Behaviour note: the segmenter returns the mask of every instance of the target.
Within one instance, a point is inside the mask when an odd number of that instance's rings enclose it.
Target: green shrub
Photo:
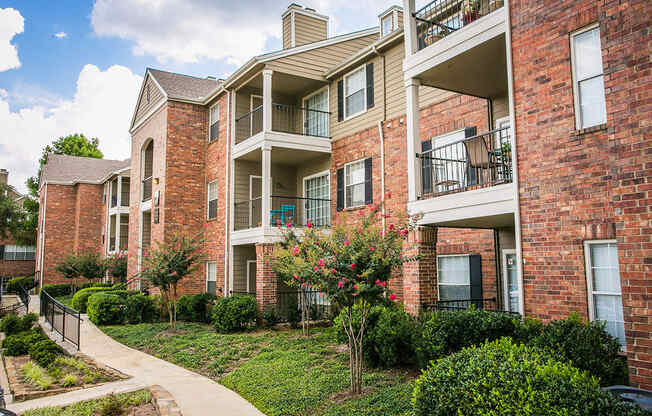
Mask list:
[[[536,416],[553,415],[598,415],[605,416],[628,415],[644,415],[643,411],[631,408],[608,393],[601,391],[597,380],[567,363],[554,360],[548,352],[524,345],[515,345],[511,339],[506,338],[477,347],[468,348],[430,365],[417,381],[412,400],[415,416],[460,415],[519,415],[524,414]]]
[[[19,286],[22,286],[25,290],[30,290],[36,286],[35,282],[33,277],[29,276],[25,277],[17,277],[10,279],[5,287],[5,292],[13,293],[17,292]]]
[[[415,330],[415,323],[412,317],[399,307],[391,306],[376,306],[371,309],[366,322],[365,338],[363,342],[363,358],[368,365],[375,367],[389,368],[398,365],[413,363],[414,349],[412,345],[412,337]],[[344,329],[344,323],[348,321],[347,314],[349,309],[345,307],[334,320],[334,326],[338,342],[347,344],[348,338]],[[359,331],[361,319],[358,309],[354,307],[354,313],[353,327],[354,331]]]
[[[156,309],[156,306],[153,299],[142,294],[136,294],[128,297],[126,300],[126,318],[129,324],[134,324],[148,322],[154,322],[158,319],[159,313]]]
[[[4,354],[8,356],[19,356],[28,354],[29,348],[32,345],[42,340],[48,339],[40,327],[31,330],[22,332],[12,335],[6,337],[2,345],[4,350]]]
[[[113,394],[111,394],[105,398],[100,408],[99,413],[100,416],[119,416],[123,414],[124,408],[124,403],[120,400]]]
[[[622,384],[628,384],[628,370],[626,359],[619,354],[620,350],[620,343],[604,330],[604,325],[599,322],[585,322],[576,314],[571,314],[568,319],[550,322],[544,326],[539,335],[534,337],[530,342],[532,346],[549,349],[561,359],[568,360],[577,368],[588,371],[590,375],[598,377],[602,386]]]
[[[109,285],[112,290],[126,290],[127,286],[127,284],[125,283],[115,283],[117,284]]]
[[[75,385],[76,385],[78,380],[76,375],[72,374],[68,374],[63,377],[61,384],[64,387],[71,387]]]
[[[214,294],[203,293],[199,294],[181,296],[177,301],[177,319],[191,322],[210,323],[210,307],[217,298]]]
[[[38,320],[38,315],[33,313],[29,313],[20,317],[14,314],[9,314],[3,317],[0,321],[0,331],[4,332],[6,336],[7,335],[13,335],[22,332],[30,330]]]
[[[65,284],[51,284],[43,285],[41,288],[42,291],[46,291],[50,296],[54,297],[69,296],[72,292],[72,285],[67,283]]]
[[[83,289],[91,287],[106,287],[108,288],[113,286],[113,284],[111,283],[97,282],[87,282],[78,286],[78,289]]]
[[[82,289],[76,292],[72,299],[72,305],[74,309],[82,313],[86,313],[88,300],[90,296],[96,293],[103,292],[107,292],[109,289],[105,287],[90,287],[88,288]]]
[[[226,333],[235,331],[245,329],[256,319],[257,313],[257,303],[255,298],[250,296],[233,296],[219,299],[212,312],[212,321],[218,332],[222,333]]]
[[[270,328],[280,322],[280,319],[276,311],[276,308],[272,306],[265,309],[262,314],[261,317],[265,326],[265,327]]]
[[[99,292],[92,295],[88,300],[87,312],[90,320],[97,325],[105,325],[120,324],[124,321],[126,314],[126,301],[120,296],[110,293]]]
[[[466,347],[483,344],[487,340],[492,341],[506,336],[513,337],[520,325],[520,317],[505,313],[491,312],[471,307],[465,310],[457,311],[438,311],[424,316],[419,323],[419,328],[415,332],[414,343],[418,362],[421,368],[426,367],[430,361],[449,355]]]
[[[29,352],[30,358],[44,368],[46,368],[52,364],[59,355],[63,354],[63,349],[50,339],[43,339],[29,346]]]
[[[28,361],[22,368],[22,372],[25,379],[29,384],[34,386],[41,390],[47,390],[54,382],[53,378],[46,373],[44,369],[32,361]]]

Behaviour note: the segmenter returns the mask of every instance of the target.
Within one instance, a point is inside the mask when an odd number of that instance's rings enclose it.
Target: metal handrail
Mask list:
[[[248,112],[235,119],[236,122],[253,114],[263,108],[263,105],[262,105],[255,107],[255,108]]]
[[[79,351],[80,347],[80,337],[81,313],[58,301],[43,289],[41,289],[40,300],[40,313],[44,318],[46,322],[50,324],[52,331],[55,331],[61,335],[63,341],[68,341],[75,345]],[[76,321],[76,339],[71,338],[66,336],[66,315],[72,316]],[[61,328],[58,328],[54,318],[55,312],[55,308],[58,308],[63,313],[62,324]]]
[[[442,146],[418,153],[416,157],[423,157],[423,155],[437,151],[442,149],[448,147],[470,141],[474,139],[494,134],[504,131],[508,131],[511,127],[503,127],[495,129],[482,133],[452,142]]]
[[[312,112],[326,114],[330,115],[332,113],[328,111],[327,111],[312,109],[299,106],[289,105],[290,104],[273,103],[272,105],[273,107],[286,108],[290,108],[303,111],[307,111]]]

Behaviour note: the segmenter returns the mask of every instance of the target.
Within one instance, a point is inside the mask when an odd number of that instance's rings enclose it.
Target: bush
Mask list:
[[[530,340],[530,344],[536,347],[549,349],[561,359],[570,361],[577,368],[588,371],[591,376],[599,377],[601,386],[628,384],[628,370],[626,359],[619,354],[620,350],[620,343],[605,331],[602,322],[585,322],[576,314],[571,314],[567,320],[552,321],[545,325],[537,336]]]
[[[90,320],[97,325],[103,325],[122,324],[126,315],[126,301],[120,296],[110,293],[99,292],[101,293],[94,293],[88,300],[87,312]]]
[[[74,309],[82,313],[87,313],[87,304],[90,296],[96,293],[103,292],[107,292],[109,289],[105,287],[91,287],[83,289],[76,292],[72,299],[72,305]]]
[[[69,296],[72,292],[72,284],[51,284],[43,285],[41,289],[42,291],[46,291],[50,296],[54,297]]]
[[[257,303],[255,298],[250,296],[233,296],[219,299],[212,312],[212,321],[218,332],[222,333],[226,333],[244,329],[256,319],[257,313]]]
[[[126,318],[129,324],[136,324],[146,322],[155,322],[159,316],[159,312],[157,310],[153,299],[142,294],[136,294],[128,297],[126,300]]]
[[[628,415],[632,416],[645,414],[642,410],[633,408],[621,402],[609,393],[602,392],[596,379],[564,362],[555,361],[548,352],[521,344],[516,346],[511,339],[502,339],[479,347],[469,348],[442,359],[429,367],[417,381],[412,400],[415,416],[458,415],[514,415],[518,414],[539,415],[598,415],[605,416]]]
[[[29,346],[29,351],[30,358],[44,368],[49,367],[59,355],[63,354],[63,349],[54,342],[48,338],[39,341]]]
[[[113,285],[112,283],[94,282],[87,282],[78,286],[78,289],[83,289],[93,287],[112,287]]]
[[[38,328],[32,330],[19,333],[6,337],[2,344],[5,356],[19,356],[28,354],[29,348],[32,344],[42,340],[48,339],[42,331]]]
[[[47,390],[54,382],[53,378],[49,375],[48,375],[44,369],[32,361],[29,361],[23,366],[22,371],[24,379],[30,384],[42,390]]]
[[[410,364],[414,355],[414,349],[412,345],[412,337],[415,330],[415,324],[413,318],[400,307],[392,306],[377,306],[372,308],[367,318],[365,336],[363,343],[363,357],[368,366],[388,368],[403,364]],[[338,342],[343,343],[348,343],[348,338],[344,329],[344,323],[348,321],[347,314],[349,309],[345,307],[335,319],[334,325]],[[353,323],[354,331],[359,331],[361,320],[358,310],[354,308],[354,316]]]
[[[177,318],[184,321],[206,323],[210,322],[210,307],[217,298],[214,294],[203,293],[199,294],[181,296],[177,301]]]
[[[466,310],[456,311],[439,311],[426,315],[420,320],[419,327],[415,334],[414,344],[418,361],[421,368],[425,368],[429,362],[454,353],[465,347],[482,344],[486,341],[492,341],[507,336],[512,338],[521,325],[520,317],[504,313],[490,312],[472,307]]]
[[[271,306],[273,307],[269,307],[264,310],[261,317],[263,320],[265,327],[270,328],[280,322],[280,319],[276,311],[275,307]]]
[[[4,317],[0,320],[0,331],[4,332],[6,336],[7,335],[11,335],[30,330],[37,321],[38,319],[38,315],[32,313],[19,317],[13,314],[9,314]]]
[[[11,293],[16,293],[20,285],[26,290],[30,290],[35,287],[35,282],[33,277],[28,276],[26,277],[17,277],[10,279],[5,287],[5,291]]]

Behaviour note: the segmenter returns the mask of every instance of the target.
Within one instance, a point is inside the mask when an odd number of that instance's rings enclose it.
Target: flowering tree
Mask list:
[[[75,279],[81,276],[78,266],[77,256],[73,253],[69,253],[59,262],[55,266],[55,270],[66,278],[71,280],[71,293],[74,293],[75,284]]]
[[[79,271],[80,275],[90,280],[101,279],[104,275],[106,270],[105,265],[99,250],[88,247],[79,251],[77,255],[76,266]]]
[[[376,305],[395,300],[396,296],[388,291],[387,284],[393,269],[412,259],[403,256],[403,245],[411,226],[406,217],[383,227],[383,216],[390,219],[390,215],[381,214],[381,205],[370,205],[363,211],[358,212],[357,219],[349,216],[328,231],[315,229],[308,222],[307,229],[300,239],[293,231],[286,232],[283,241],[277,245],[272,260],[273,269],[282,280],[294,287],[318,290],[325,294],[331,302],[345,308],[347,319],[344,323],[349,345],[351,393],[357,394],[361,393],[362,375],[362,341],[365,334],[367,318],[372,307]],[[360,311],[361,320],[359,328],[354,328],[353,307]]]
[[[203,253],[199,250],[204,241],[202,232],[192,237],[173,235],[169,242],[157,243],[156,247],[149,250],[143,260],[143,269],[141,273],[141,278],[149,282],[154,286],[158,287],[171,304],[170,317],[171,330],[176,331],[177,302],[177,287],[179,282],[198,268],[203,258]]]
[[[114,280],[122,283],[126,281],[127,271],[127,252],[119,252],[121,253],[116,253],[109,256],[105,259],[105,266],[109,274]]]

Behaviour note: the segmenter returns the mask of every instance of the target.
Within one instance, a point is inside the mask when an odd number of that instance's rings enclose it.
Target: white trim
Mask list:
[[[251,293],[250,286],[250,264],[252,263],[256,264],[258,262],[255,260],[246,260],[246,280],[247,278],[246,285],[246,289],[247,293]]]
[[[330,110],[330,90],[329,85],[325,85],[317,90],[303,97],[301,101],[303,108],[307,109],[306,101],[318,94],[326,90],[326,101],[327,107],[326,111],[329,112]],[[306,117],[307,111],[302,111],[302,129],[303,135],[307,135],[306,122]],[[327,129],[326,136],[330,136],[330,116],[328,119],[326,126]]]
[[[595,29],[598,29],[600,35],[599,39],[600,43],[600,49],[602,52],[602,34],[598,21],[570,33],[569,41],[570,45],[571,65],[571,77],[573,89],[574,112],[576,129],[580,130],[580,129],[593,127],[596,125],[590,126],[583,126],[583,124],[579,90],[579,83],[581,82],[578,78],[576,73],[577,67],[575,53],[574,38],[577,36]],[[604,63],[601,55],[602,72],[600,76],[604,77]],[[605,108],[606,106],[606,92],[603,87],[603,95],[605,95]],[[606,115],[606,107],[605,109],[605,117]]]
[[[140,152],[140,171],[139,186],[140,190],[139,201],[141,204],[145,202],[151,201],[153,197],[153,189],[154,181],[153,183],[154,175],[154,140],[152,137],[148,137],[145,141],[141,147]],[[152,194],[148,201],[143,201],[144,193],[143,181],[148,178],[144,177],[145,163],[145,154],[146,150],[150,143],[152,144],[152,177],[151,175],[152,183]]]
[[[344,117],[342,121],[346,121],[351,119],[368,111],[367,106],[367,83],[366,64],[363,64],[350,71],[343,76],[343,105]],[[346,79],[358,71],[362,71],[364,78],[363,87],[362,89],[364,92],[363,110],[353,114],[347,116],[347,84]]]
[[[291,37],[290,43],[290,47],[292,48],[296,46],[296,41],[295,20],[295,14],[293,10],[290,14]]]
[[[502,263],[503,287],[504,310],[509,311],[509,290],[507,270],[507,255],[515,255],[515,266],[517,269],[516,277],[518,281],[519,286],[518,290],[519,298],[519,311],[511,311],[512,312],[518,312],[523,316],[523,304],[522,300],[523,294],[523,287],[519,272],[518,271],[519,265],[517,253],[516,249],[502,249],[501,252]]]
[[[303,198],[307,198],[307,194],[306,190],[307,190],[306,182],[309,180],[324,176],[326,176],[328,181],[329,197],[330,200],[330,187],[331,185],[330,170],[325,170],[323,171],[306,176],[303,177],[303,187],[302,191]],[[330,223],[331,217],[330,206],[327,211],[328,215],[327,216],[327,223]],[[308,213],[304,212],[305,220],[308,221]],[[304,204],[304,211],[306,210]]]
[[[347,201],[346,194],[347,186],[352,186],[359,185],[361,183],[352,184],[354,185],[349,184],[347,185],[346,174],[346,167],[358,163],[363,162],[363,171],[365,171],[364,160],[367,158],[362,158],[344,164],[343,168],[344,184],[343,191],[344,189],[344,209],[353,209],[365,206],[365,201],[360,205],[351,206],[347,206]],[[361,184],[364,186],[366,182],[366,171],[365,173],[365,178]]]
[[[218,135],[215,139],[211,139],[211,129],[213,124],[212,115],[213,109],[218,106],[218,117],[217,122],[219,123],[221,120],[221,109],[220,102],[218,99],[213,105],[209,107],[209,119],[207,143],[211,143],[218,140],[219,138],[219,133]]]
[[[325,79],[329,79],[344,70],[356,64],[357,62],[367,58],[368,56],[375,55],[379,49],[380,49],[403,37],[404,35],[403,27],[388,36],[384,36],[378,40],[365,47],[330,69],[324,74]]]
[[[207,200],[207,206],[206,219],[208,220],[212,220],[217,219],[218,215],[217,210],[216,208],[216,214],[214,218],[210,218],[210,201],[211,203],[210,194],[210,188],[211,184],[215,184],[216,188],[218,185],[218,180],[216,179],[211,181],[206,184]],[[219,195],[214,199],[219,202]],[[219,189],[216,190],[219,192]]]
[[[249,210],[248,208],[249,214],[249,228],[256,228],[252,224],[252,201],[254,200],[253,195],[253,179],[261,179],[261,194],[260,198],[255,198],[261,200],[261,222],[262,220],[262,209],[263,189],[264,183],[262,175],[249,175]]]
[[[136,102],[136,106],[133,112],[132,118],[130,123],[131,129],[130,127],[130,132],[136,128],[134,124],[137,112],[140,102],[141,102],[145,86],[150,77],[158,88],[159,88],[163,95],[163,99],[162,102],[165,102],[167,100],[168,96],[166,92],[160,85],[153,76],[148,68],[146,71],[146,73],[138,95],[138,98]],[[149,112],[146,118],[145,116],[140,120],[143,121],[149,116]]]
[[[214,264],[215,266],[215,275],[216,293],[215,293],[217,296],[217,262],[213,260],[206,260],[205,265],[206,263],[205,272],[205,293],[208,293],[209,272],[209,268],[210,264]]]
[[[441,274],[439,272],[439,258],[466,257],[470,259],[471,254],[466,254],[457,254],[437,255],[435,260],[436,260],[435,268],[437,276],[436,282],[437,296],[437,300],[441,300],[439,289],[440,283],[439,279]],[[469,287],[469,294],[471,290],[471,282],[470,267],[470,263],[469,265],[468,284],[443,284],[446,286],[464,286]]]

